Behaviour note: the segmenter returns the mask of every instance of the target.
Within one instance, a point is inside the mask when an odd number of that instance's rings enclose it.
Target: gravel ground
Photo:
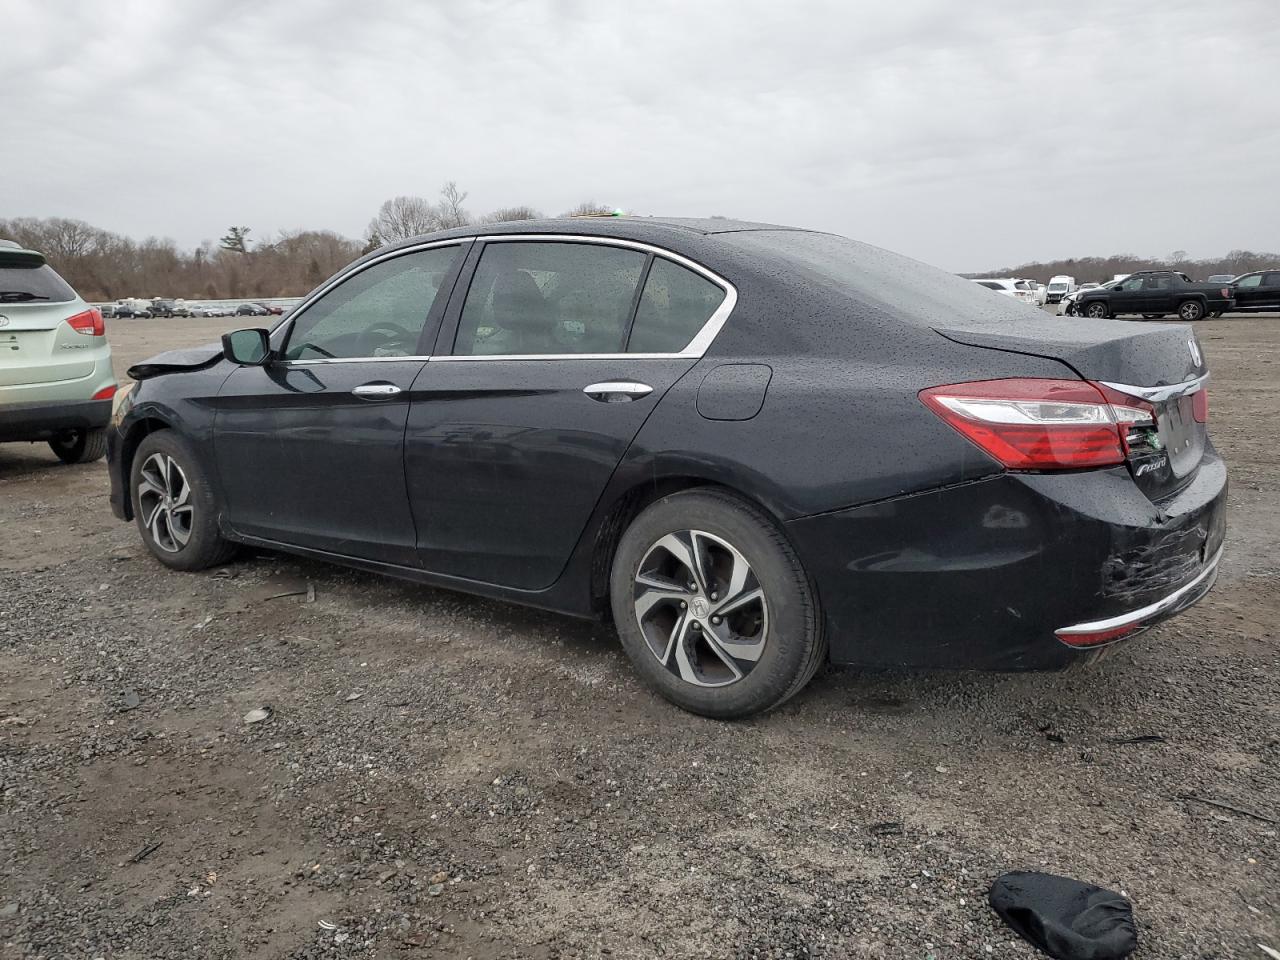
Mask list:
[[[1032,957],[985,904],[989,881],[1009,868],[1046,869],[1122,890],[1134,900],[1144,958],[1264,957],[1258,943],[1280,948],[1280,826],[1185,798],[1187,793],[1280,820],[1279,480],[1280,319],[1206,321],[1198,328],[1214,371],[1211,430],[1233,469],[1228,551],[1219,585],[1203,603],[1082,674],[1039,675],[827,673],[783,709],[750,722],[716,723],[678,712],[640,686],[607,628],[275,555],[249,554],[219,571],[185,576],[152,562],[131,527],[109,517],[104,466],[62,467],[40,446],[0,446],[0,957],[126,958]],[[171,345],[209,340],[219,321],[122,322],[111,329],[119,366]],[[246,724],[245,713],[264,706],[270,719]]]

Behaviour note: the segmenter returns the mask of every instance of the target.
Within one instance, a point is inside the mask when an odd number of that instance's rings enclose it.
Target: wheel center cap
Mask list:
[[[690,604],[690,608],[694,617],[702,618],[706,617],[709,612],[709,603],[704,597],[695,597]]]

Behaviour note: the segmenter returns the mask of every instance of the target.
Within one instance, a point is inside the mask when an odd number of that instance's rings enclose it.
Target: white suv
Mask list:
[[[46,441],[61,460],[70,464],[98,460],[106,453],[106,432],[116,386],[102,313],[89,305],[45,262],[44,256],[8,240],[0,240],[0,441]]]
[[[1008,278],[983,278],[972,281],[994,291],[1032,306],[1036,305],[1036,296],[1031,284],[1027,281]]]

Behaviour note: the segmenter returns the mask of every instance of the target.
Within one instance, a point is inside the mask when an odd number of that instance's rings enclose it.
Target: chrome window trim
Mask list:
[[[1120,383],[1101,381],[1106,386],[1116,390],[1154,403],[1184,396],[1202,389],[1209,380],[1210,374],[1206,373],[1197,378],[1174,385],[1153,387],[1145,387]]]
[[[310,305],[339,284],[374,264],[405,254],[435,247],[479,241],[487,242],[556,242],[589,243],[626,248],[665,258],[698,274],[725,290],[725,298],[682,351],[667,353],[583,353],[561,354],[479,355],[440,354],[428,356],[330,358],[307,360],[277,361],[280,366],[299,366],[357,362],[426,361],[437,362],[546,361],[582,360],[648,360],[699,359],[704,355],[734,310],[738,296],[736,287],[729,281],[689,258],[654,244],[620,238],[564,234],[501,234],[471,236],[417,244],[376,257],[337,277],[314,292],[295,308],[283,329],[292,325]]]

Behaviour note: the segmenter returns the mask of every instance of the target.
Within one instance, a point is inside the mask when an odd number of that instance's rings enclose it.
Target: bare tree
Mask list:
[[[384,202],[367,229],[366,238],[374,247],[431,232],[439,228],[439,216],[435,206],[423,198],[414,196],[399,196]]]
[[[544,219],[544,213],[530,206],[523,205],[511,207],[501,208],[485,215],[481,219],[482,223],[514,222],[518,221]]]
[[[455,181],[448,181],[440,191],[441,201],[436,209],[439,222],[439,229],[447,229],[469,225],[471,221],[469,214],[462,205],[468,194],[459,190]]]
[[[610,215],[614,212],[613,208],[608,207],[593,200],[589,200],[579,204],[573,208],[560,215],[562,218],[592,216],[601,216]]]

